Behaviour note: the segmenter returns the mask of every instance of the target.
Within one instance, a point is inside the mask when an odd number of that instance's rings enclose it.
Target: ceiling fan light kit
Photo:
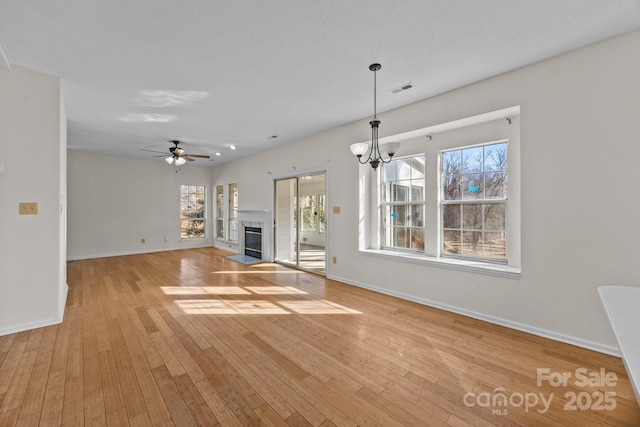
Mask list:
[[[185,152],[185,150],[178,145],[182,142],[178,140],[172,140],[168,141],[174,144],[174,146],[169,148],[169,153],[150,150],[140,149],[143,151],[156,152],[168,154],[170,155],[164,159],[169,165],[174,164],[178,166],[184,165],[187,161],[194,161],[195,158],[210,159],[210,155],[190,154]],[[153,156],[156,157],[165,157],[163,156]]]

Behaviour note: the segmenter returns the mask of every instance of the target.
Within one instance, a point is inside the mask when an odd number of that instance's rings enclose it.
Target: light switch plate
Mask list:
[[[38,203],[34,202],[20,202],[19,207],[20,211],[20,215],[37,215],[38,213]]]
[[[333,206],[333,214],[340,214],[341,212],[341,207],[339,206]]]

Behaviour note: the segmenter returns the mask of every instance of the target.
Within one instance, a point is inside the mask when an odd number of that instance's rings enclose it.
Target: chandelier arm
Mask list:
[[[369,156],[366,160],[362,161],[362,157],[364,156],[357,156],[358,160],[359,163],[362,164],[367,164],[369,161],[371,157],[371,155],[369,155]]]

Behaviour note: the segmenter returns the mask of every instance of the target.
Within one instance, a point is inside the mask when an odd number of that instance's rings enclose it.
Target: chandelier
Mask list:
[[[371,146],[367,143],[355,143],[350,146],[352,153],[357,157],[360,164],[364,164],[369,163],[374,171],[382,163],[389,163],[400,146],[399,142],[390,142],[380,145],[378,138],[378,130],[380,122],[377,117],[376,103],[377,99],[376,74],[381,68],[381,64],[376,63],[369,65],[369,70],[374,72],[374,112],[373,119],[369,122],[372,131]],[[363,155],[369,150],[368,157],[363,160]],[[382,156],[381,149],[388,156],[386,159]]]

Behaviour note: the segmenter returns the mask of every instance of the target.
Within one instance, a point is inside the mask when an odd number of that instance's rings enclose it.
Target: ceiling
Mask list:
[[[212,166],[357,120],[366,128],[373,111],[373,76],[367,66],[376,61],[383,65],[378,74],[378,112],[383,112],[612,37],[640,28],[640,1],[636,0],[237,0],[109,0],[0,0],[0,67],[24,67],[61,77],[68,120],[68,149],[115,155],[148,158],[154,154],[140,149],[165,151],[171,145],[168,140],[179,139],[188,153],[212,155],[213,160],[197,160],[195,164]],[[393,95],[390,90],[411,82],[416,87]]]

